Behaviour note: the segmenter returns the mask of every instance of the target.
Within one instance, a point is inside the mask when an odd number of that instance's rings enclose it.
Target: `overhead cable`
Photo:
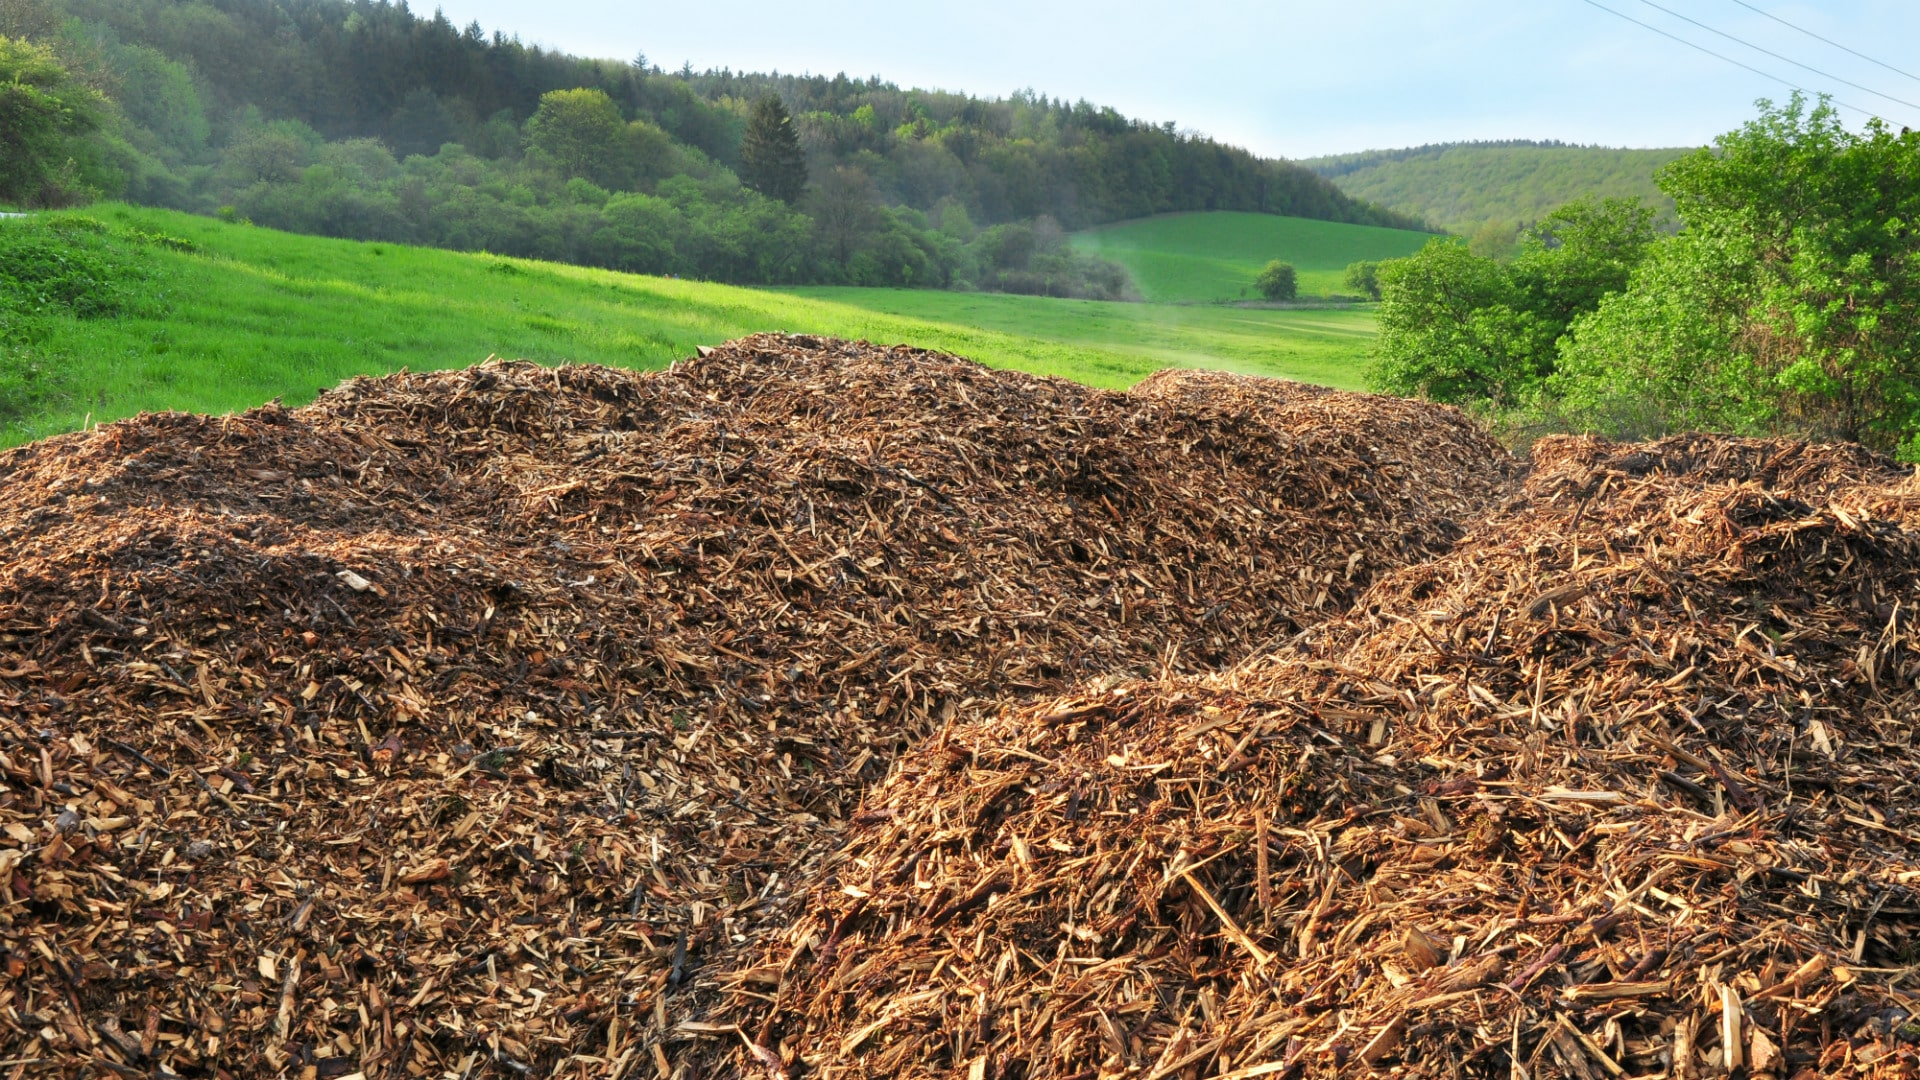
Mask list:
[[[1582,0],[1591,6],[1712,57],[1734,65],[1805,94],[1816,93],[1794,82],[1718,52],[1602,4],[1595,0]],[[1828,95],[1819,95],[1836,105],[1869,117],[1878,118],[1878,114]]]
[[[1920,112],[1920,105],[1881,92],[1866,86],[1821,70],[1747,41],[1650,0],[1639,0],[1643,4],[1747,48],[1793,65],[1826,79],[1851,87]]]
[[[1807,36],[1909,79],[1920,82],[1920,77],[1828,38],[1784,19],[1743,0],[1732,0],[1732,2]]]

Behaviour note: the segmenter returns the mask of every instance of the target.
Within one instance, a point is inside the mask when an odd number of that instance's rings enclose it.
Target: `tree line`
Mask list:
[[[0,191],[0,200],[46,204],[104,194],[321,235],[425,244],[743,283],[812,282],[982,288],[1119,299],[1131,288],[1119,266],[1073,252],[1063,233],[1103,221],[1181,210],[1232,209],[1401,226],[1417,223],[1351,198],[1307,170],[1102,108],[1023,92],[1001,100],[904,89],[881,80],[662,69],[639,56],[626,63],[573,57],[381,0],[0,0],[0,34],[16,39],[14,70],[58,63],[79,106],[47,136],[65,147],[32,184]]]
[[[1381,335],[1371,374],[1378,389],[1469,405],[1521,431],[1578,430],[1638,438],[1687,429],[1790,433],[1856,442],[1920,462],[1920,134],[1873,121],[1857,131],[1844,126],[1831,104],[1795,97],[1783,106],[1762,102],[1757,119],[1661,169],[1657,182],[1675,206],[1682,227],[1670,236],[1655,227],[1655,210],[1634,199],[1581,200],[1526,229],[1511,260],[1480,256],[1455,239],[1435,240],[1417,255],[1379,268]]]

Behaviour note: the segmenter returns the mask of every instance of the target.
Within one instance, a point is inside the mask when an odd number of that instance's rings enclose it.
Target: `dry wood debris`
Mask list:
[[[462,372],[357,380],[296,411],[270,407],[230,418],[152,415],[0,456],[0,1076],[461,1077],[684,1075],[717,1030],[689,1013],[692,989],[724,981],[724,959],[791,920],[790,888],[837,845],[865,791],[923,733],[986,720],[1009,701],[1095,676],[1196,673],[1302,637],[1386,574],[1438,555],[1513,488],[1516,466],[1451,410],[1231,377],[1164,375],[1125,395],[1014,375],[915,350],[769,335],[734,343],[655,375],[493,363]],[[940,925],[961,927],[1007,901],[987,878],[938,894]],[[903,1004],[881,1028],[831,1036],[847,1055],[893,1045],[918,1013]],[[881,953],[874,925],[845,923],[860,964]],[[1147,1013],[1107,1014],[1123,1048]],[[728,1001],[794,984],[741,977]],[[746,1040],[749,1069],[790,1067]],[[1034,865],[1057,865],[1037,833]],[[960,753],[951,733],[926,754]]]
[[[947,728],[903,757],[862,808],[845,848],[820,867],[803,915],[754,943],[733,970],[712,972],[708,1075],[1023,1078],[1301,1077],[1377,1072],[1454,1077],[1912,1076],[1920,1062],[1914,979],[1920,967],[1920,756],[1913,745],[1920,708],[1920,486],[1908,471],[1851,448],[1689,436],[1641,447],[1565,438],[1541,443],[1524,493],[1447,554],[1388,576],[1313,640],[1215,676],[1153,679],[1087,691]]]

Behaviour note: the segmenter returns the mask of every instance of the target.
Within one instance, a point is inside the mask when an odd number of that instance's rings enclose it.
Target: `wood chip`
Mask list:
[[[221,417],[150,415],[0,454],[0,1056],[35,1076],[99,1076],[101,1053],[154,1076],[236,1077],[666,1075],[724,1053],[747,1075],[808,1074],[784,1039],[707,1015],[711,995],[787,992],[793,965],[748,966],[774,977],[728,980],[733,955],[806,910],[796,888],[824,878],[863,799],[907,747],[1089,680],[1209,672],[1322,626],[1390,572],[1435,556],[1514,489],[1522,467],[1455,410],[1236,376],[1169,372],[1122,394],[1005,372],[920,350],[765,334],[714,348],[658,374],[511,363],[349,382],[308,406]],[[1036,834],[1027,855],[963,865],[946,851],[871,888],[876,911],[907,896],[959,926],[1025,906],[1064,856]],[[853,1052],[872,1054],[946,1005],[914,998]],[[994,1001],[1034,963],[1014,948],[960,1002]],[[1189,776],[1138,753],[1124,783],[1177,791]],[[1004,1077],[1009,1053],[973,1028],[951,1069],[983,1057]],[[815,943],[856,966],[870,959],[863,924]],[[1071,957],[1094,960],[1128,936],[1102,922]],[[1052,767],[1019,756],[979,766],[1018,779]],[[1207,733],[1208,774],[1231,764],[1234,743]],[[1065,713],[1061,734],[1095,731],[1114,716]],[[1114,1001],[1116,1031],[1141,1032],[1139,1006]],[[151,1058],[135,1062],[123,1044],[151,1027]],[[1115,810],[1088,788],[1080,821]],[[1241,920],[1239,888],[1214,900]],[[1024,1004],[1020,1031],[1050,1024]]]

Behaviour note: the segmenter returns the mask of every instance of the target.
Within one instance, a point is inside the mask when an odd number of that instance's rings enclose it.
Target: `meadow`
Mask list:
[[[1277,259],[1293,264],[1298,272],[1300,297],[1323,297],[1344,294],[1344,272],[1349,262],[1403,257],[1417,251],[1434,237],[1422,232],[1253,213],[1209,212],[1162,215],[1074,233],[1075,248],[1117,261],[1128,269],[1145,300],[1156,302],[1198,302],[1258,299],[1253,280],[1268,261]]]
[[[641,369],[660,368],[704,345],[768,329],[940,348],[994,366],[1120,389],[1163,367],[1216,368],[1356,389],[1374,323],[1365,310],[1276,310],[1113,303],[915,290],[742,288],[474,254],[301,236],[178,213],[108,204],[86,211],[118,234],[149,233],[176,238],[193,250],[143,244],[157,303],[108,318],[50,317],[29,350],[46,377],[43,396],[4,430],[8,444],[150,410],[231,413],[277,399],[296,405],[352,375],[466,366],[494,356],[550,363],[587,362]],[[1,228],[35,228],[9,220]]]

